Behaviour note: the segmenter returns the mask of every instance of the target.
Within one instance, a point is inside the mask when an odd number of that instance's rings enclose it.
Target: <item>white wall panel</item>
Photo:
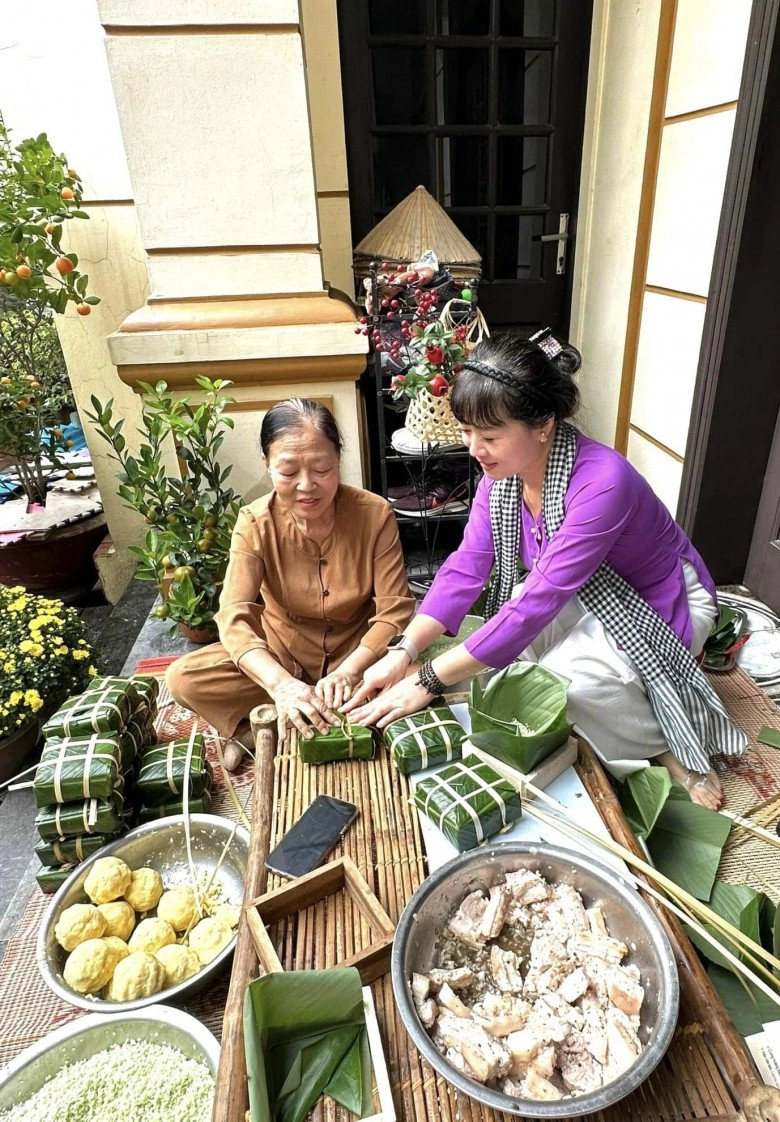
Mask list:
[[[673,50],[665,114],[669,117],[733,101],[738,99],[752,0],[678,0]]]
[[[647,292],[644,298],[630,422],[680,455],[684,456],[706,305],[686,299]]]
[[[647,284],[707,296],[736,111],[730,110],[668,125],[664,127],[657,183],[647,275]]]
[[[673,516],[675,515],[681,482],[682,464],[678,461],[632,430],[629,435],[627,457],[632,464],[647,480],[655,492]]]

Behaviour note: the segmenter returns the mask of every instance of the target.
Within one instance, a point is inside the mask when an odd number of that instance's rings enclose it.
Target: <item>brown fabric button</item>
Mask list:
[[[328,597],[329,595],[329,591],[328,589],[324,589],[322,593],[323,597]]]

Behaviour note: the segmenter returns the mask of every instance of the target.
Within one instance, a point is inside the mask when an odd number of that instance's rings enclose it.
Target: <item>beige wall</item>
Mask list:
[[[625,377],[628,429],[626,452],[673,513],[677,505],[709,283],[730,149],[751,5],[749,0],[678,0],[672,35],[670,68],[661,119],[650,122],[661,0],[643,0],[630,6],[618,0],[596,0],[571,336],[585,354],[582,380],[584,428],[611,444],[624,424],[617,411]],[[643,184],[649,127],[661,130],[658,165],[648,169],[648,184]],[[637,237],[640,222],[648,222],[649,240],[646,257]],[[630,298],[636,257],[642,283]],[[632,325],[638,328],[636,347],[631,343]]]

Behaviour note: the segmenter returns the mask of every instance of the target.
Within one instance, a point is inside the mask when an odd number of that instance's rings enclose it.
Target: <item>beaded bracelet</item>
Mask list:
[[[434,670],[430,661],[424,661],[420,666],[417,677],[417,683],[433,696],[445,693],[446,688],[445,684],[441,681]]]

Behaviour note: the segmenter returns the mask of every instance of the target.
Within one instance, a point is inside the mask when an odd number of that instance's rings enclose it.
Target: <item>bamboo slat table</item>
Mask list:
[[[317,794],[333,794],[356,803],[361,814],[332,856],[346,855],[352,859],[394,923],[426,873],[425,858],[415,809],[411,806],[409,780],[391,767],[388,754],[381,749],[373,762],[355,761],[318,766],[304,765],[294,749],[275,754],[270,740],[257,749],[251,850],[245,898],[248,902],[283,881],[267,875],[263,863],[268,851]],[[780,1096],[759,1082],[753,1064],[679,923],[649,896],[674,947],[680,974],[681,1006],[677,1030],[666,1056],[642,1086],[611,1109],[588,1117],[591,1122],[673,1122],[684,1119],[709,1119],[721,1122],[780,1120],[777,1105],[759,1104],[768,1096]],[[401,1122],[498,1122],[509,1119],[458,1093],[424,1062],[406,1033],[395,1007],[389,973],[371,983],[398,1117]],[[284,969],[310,969],[337,965],[371,941],[371,930],[346,893],[343,898],[331,896],[270,927],[269,934]],[[245,917],[240,926],[224,1022],[213,1122],[245,1122],[247,1105],[242,1023],[244,990],[260,969]],[[581,743],[577,767],[582,782],[616,840],[639,852],[613,791],[591,750]],[[351,1117],[329,1100],[321,1100],[311,1114],[317,1122],[342,1122]]]

